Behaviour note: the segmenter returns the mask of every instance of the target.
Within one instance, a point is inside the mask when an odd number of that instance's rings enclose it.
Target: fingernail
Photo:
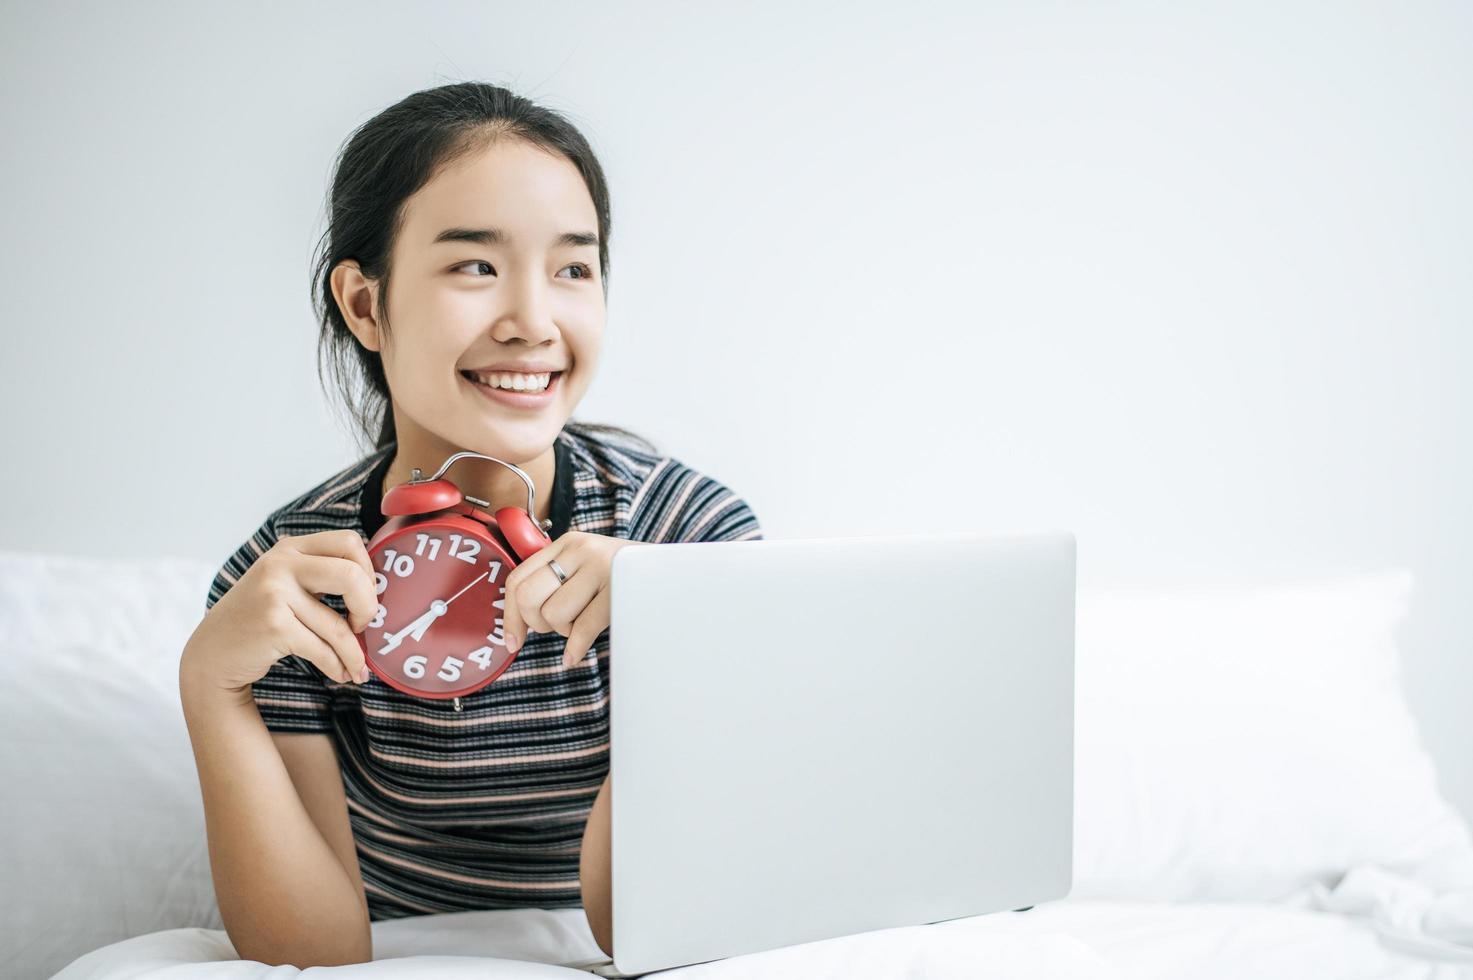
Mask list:
[[[360,670],[358,677],[358,683],[365,683],[369,680],[370,672],[366,665]]]
[[[521,642],[519,637],[515,635],[508,636],[507,644],[508,650],[513,653],[515,653],[519,647]]]

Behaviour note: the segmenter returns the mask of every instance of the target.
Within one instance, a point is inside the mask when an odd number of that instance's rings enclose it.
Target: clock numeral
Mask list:
[[[403,578],[412,574],[414,567],[413,557],[407,554],[401,554],[391,548],[384,552],[386,571],[391,571],[397,576]]]
[[[434,561],[437,556],[442,543],[441,539],[429,535],[422,532],[416,535],[417,542],[415,554],[422,556],[427,545],[430,549],[429,560]]]
[[[494,651],[489,647],[482,647],[469,654],[469,659],[479,665],[483,671],[488,670],[490,667]]]
[[[473,539],[465,537],[459,534],[450,534],[451,545],[448,552],[450,556],[464,561],[470,564],[474,564],[480,550],[480,543]]]
[[[375,572],[376,590],[376,595],[382,595],[386,590],[388,586],[388,578],[381,572]]]
[[[386,618],[386,607],[382,604],[378,604],[376,616],[366,625],[371,628],[380,628],[384,625]]]
[[[490,581],[495,582],[499,577],[501,572],[502,562],[498,559],[492,558],[489,563],[491,570],[489,576]]]
[[[413,655],[405,659],[402,666],[405,676],[414,679],[424,678],[428,657],[424,655]],[[460,679],[461,673],[460,669],[465,662],[453,656],[446,656],[437,675],[443,681],[452,682]],[[483,648],[488,655],[482,665],[483,670],[489,663],[489,648]],[[477,654],[472,654],[471,659],[481,662]]]
[[[494,620],[495,626],[494,631],[486,636],[489,642],[505,647],[504,620],[502,617],[498,617]]]

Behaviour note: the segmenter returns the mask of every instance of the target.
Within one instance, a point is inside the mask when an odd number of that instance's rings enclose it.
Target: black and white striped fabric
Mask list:
[[[325,733],[336,742],[371,920],[489,908],[581,906],[579,862],[582,835],[592,803],[609,769],[609,630],[605,628],[584,660],[565,670],[560,663],[566,637],[532,631],[513,664],[492,684],[461,699],[461,712],[448,702],[405,695],[372,676],[366,684],[338,683],[296,655],[281,659],[253,687],[256,705],[268,730]],[[727,486],[669,456],[655,455],[629,442],[568,423],[557,438],[550,537],[575,530],[649,542],[760,540],[763,533],[751,508]],[[280,536],[356,527],[366,544],[383,523],[379,492],[395,449],[390,443],[277,509],[224,563],[208,592],[207,611]],[[347,611],[340,596],[321,599],[341,615]]]

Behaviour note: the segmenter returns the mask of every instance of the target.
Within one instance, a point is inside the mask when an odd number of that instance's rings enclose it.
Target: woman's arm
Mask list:
[[[581,895],[587,921],[597,944],[605,954],[612,958],[613,950],[611,884],[610,809],[611,775],[606,777],[596,797],[585,825],[580,854],[580,875]]]
[[[286,732],[272,731],[271,736],[296,789],[314,824],[331,847],[348,873],[363,909],[364,918],[368,918],[367,902],[355,842],[348,815],[347,801],[337,752],[330,735],[313,732]]]
[[[299,968],[366,962],[372,959],[371,928],[362,889],[313,819],[247,688],[240,697],[191,676],[182,658],[179,681],[182,702],[200,779],[211,868],[217,900],[226,931],[240,957],[273,965],[289,964]]]

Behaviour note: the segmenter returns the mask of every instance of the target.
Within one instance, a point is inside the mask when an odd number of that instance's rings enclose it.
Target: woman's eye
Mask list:
[[[478,269],[485,267],[486,274],[495,275],[495,270],[489,263],[483,260],[477,260],[457,265],[454,269],[474,268]],[[571,278],[582,279],[593,278],[593,272],[591,267],[584,263],[574,263],[564,268],[581,270],[581,274]],[[476,274],[477,278],[485,277],[485,274]]]

